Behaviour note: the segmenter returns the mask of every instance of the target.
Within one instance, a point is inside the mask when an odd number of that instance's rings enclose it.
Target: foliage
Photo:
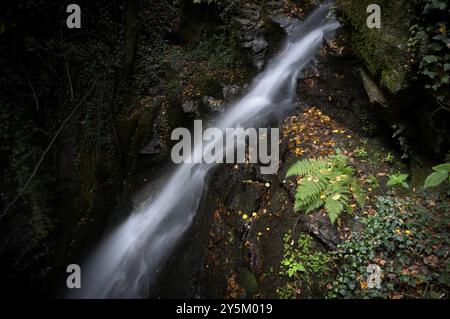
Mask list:
[[[433,167],[434,173],[430,174],[426,179],[424,184],[424,188],[434,187],[439,185],[443,182],[448,179],[449,183],[450,181],[450,163],[445,163],[447,164],[436,165],[438,166]]]
[[[286,274],[290,277],[294,277],[292,276],[297,275],[298,272],[302,272],[306,271],[305,267],[304,266],[301,262],[296,261],[293,256],[288,257],[290,258],[286,258],[282,260],[282,266],[286,268],[285,274]]]
[[[203,27],[198,37],[190,46],[190,50],[188,53],[188,57],[197,60],[203,60],[208,62],[208,66],[213,69],[231,69],[238,68],[243,66],[243,59],[240,50],[239,42],[235,35],[229,27],[225,26],[218,26],[213,30]]]
[[[362,159],[363,159],[367,158],[368,154],[368,153],[365,148],[366,147],[361,147],[363,148],[356,148],[354,151],[355,158],[356,157]]]
[[[210,96],[218,98],[222,98],[223,94],[222,89],[222,85],[220,81],[218,80],[216,76],[209,74],[204,74],[199,76],[197,84],[198,88],[200,92],[203,96]]]
[[[405,132],[405,128],[403,125],[399,124],[397,125],[393,125],[392,128],[394,129],[394,133],[392,137],[393,138],[397,138],[398,142],[403,153],[402,154],[401,159],[407,159],[410,157],[411,153],[410,145],[408,143],[406,138],[403,134],[404,130]]]
[[[289,282],[286,285],[277,289],[277,294],[280,299],[295,299],[297,296],[297,289],[294,284],[295,283]]]
[[[427,81],[426,88],[430,90],[437,96],[437,100],[441,102],[447,99],[446,105],[448,105],[450,77],[450,38],[448,32],[450,26],[448,18],[449,12],[449,5],[447,0],[420,0],[418,3],[418,13],[415,23],[410,27],[411,36],[408,44],[412,53],[414,53],[419,61],[419,69],[421,74],[426,77]]]
[[[378,188],[379,186],[379,184],[377,178],[373,175],[369,175],[365,180],[365,182],[373,188]]]
[[[286,275],[290,278],[294,277],[306,279],[308,282],[313,274],[325,274],[328,270],[328,264],[330,260],[329,256],[325,253],[320,251],[314,251],[314,240],[309,234],[300,234],[297,241],[293,240],[291,231],[289,231],[283,236],[284,248],[284,257],[281,263],[281,275]]]
[[[104,1],[83,1],[83,32],[74,33],[62,23],[56,23],[51,28],[49,21],[62,21],[61,12],[65,12],[64,0],[49,5],[44,1],[10,2],[2,9],[1,20],[6,23],[0,46],[0,103],[2,110],[0,129],[0,153],[2,190],[0,219],[6,207],[18,199],[9,209],[7,218],[9,226],[2,229],[0,236],[0,266],[14,287],[18,279],[26,276],[36,294],[48,293],[48,287],[41,284],[49,279],[45,276],[58,266],[53,262],[57,256],[61,263],[71,254],[67,250],[76,249],[88,242],[80,239],[88,232],[102,226],[96,220],[111,210],[120,194],[131,154],[129,143],[134,130],[123,130],[124,114],[134,113],[140,93],[146,94],[166,70],[164,51],[168,33],[174,25],[176,10],[169,1],[146,1],[132,2],[138,6],[134,12],[118,2]],[[75,111],[66,126],[62,125],[72,111]],[[121,154],[121,147],[127,147],[127,154]],[[48,148],[48,156],[40,158]],[[58,127],[64,127],[58,136]]]
[[[389,179],[387,183],[387,186],[395,187],[400,186],[406,189],[409,189],[409,185],[406,181],[408,177],[408,174],[391,174],[393,175],[389,175]]]
[[[288,170],[287,176],[300,176],[296,192],[294,210],[307,213],[324,206],[332,223],[336,221],[344,210],[350,213],[352,212],[350,204],[350,193],[362,209],[365,205],[363,192],[357,180],[354,176],[354,169],[347,165],[348,161],[348,157],[339,152],[335,155],[330,156],[326,159],[318,158],[300,160]]]
[[[360,219],[363,228],[362,232],[338,245],[337,249],[332,255],[332,259],[336,262],[338,271],[337,275],[331,284],[328,297],[333,298],[357,298],[368,297],[391,298],[439,298],[448,297],[450,272],[448,265],[448,259],[450,240],[447,229],[450,218],[449,204],[445,201],[435,203],[431,206],[425,207],[416,199],[401,199],[390,197],[379,197],[376,205],[377,213]],[[381,289],[368,289],[366,283],[367,275],[366,271],[369,264],[378,264],[383,270]]]
[[[293,292],[299,284],[304,283],[310,286],[313,278],[321,278],[329,272],[330,256],[325,252],[320,251],[315,247],[313,238],[307,234],[300,234],[297,241],[293,240],[291,231],[289,231],[283,236],[284,246],[284,257],[281,262],[281,269],[280,274],[289,278],[290,280],[285,287],[278,289],[278,293],[281,298],[291,298],[295,296]]]
[[[383,161],[387,163],[392,164],[394,163],[394,157],[389,151],[388,153],[384,159]]]

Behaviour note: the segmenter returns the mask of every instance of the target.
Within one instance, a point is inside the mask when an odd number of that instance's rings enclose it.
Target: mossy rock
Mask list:
[[[367,19],[371,13],[367,13],[367,7],[374,2],[370,0],[361,0],[357,1],[347,0],[337,0],[336,5],[341,16],[341,20],[352,28],[351,39],[352,45],[356,53],[364,62],[371,75],[378,78],[382,86],[387,89],[390,93],[395,94],[404,88],[408,86],[408,74],[409,76],[407,43],[409,38],[409,28],[411,16],[408,13],[412,6],[411,1],[401,0],[397,1],[381,0],[377,2],[381,9],[381,29],[370,29],[367,25]]]

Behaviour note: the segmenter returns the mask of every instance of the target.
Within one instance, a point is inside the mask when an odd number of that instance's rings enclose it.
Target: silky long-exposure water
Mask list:
[[[204,188],[206,175],[213,165],[203,164],[180,164],[166,179],[165,183],[157,194],[152,194],[152,201],[145,201],[121,224],[107,236],[93,252],[86,264],[82,266],[83,274],[82,287],[69,295],[70,298],[146,298],[157,277],[157,269],[162,267],[183,235],[190,226],[198,208]],[[255,127],[271,113],[278,112],[281,106],[292,102],[299,73],[313,58],[320,48],[325,37],[340,25],[336,22],[327,18],[330,5],[319,7],[307,20],[295,29],[286,41],[285,46],[264,71],[256,78],[246,94],[226,111],[216,122],[216,126],[221,129],[240,127]],[[192,154],[193,158],[201,157],[204,150],[197,145]]]

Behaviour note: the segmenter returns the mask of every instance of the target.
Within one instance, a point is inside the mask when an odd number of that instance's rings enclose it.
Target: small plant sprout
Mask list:
[[[361,147],[363,148],[357,148],[354,150],[354,154],[357,158],[362,159],[363,159],[367,158],[368,154],[368,153],[365,148],[366,147]]]
[[[391,164],[395,163],[394,162],[394,157],[389,151],[388,153],[384,159],[384,162]]]
[[[387,183],[387,186],[394,187],[402,187],[405,189],[409,189],[409,185],[406,181],[408,178],[408,174],[391,174],[393,175],[389,175],[389,179]]]

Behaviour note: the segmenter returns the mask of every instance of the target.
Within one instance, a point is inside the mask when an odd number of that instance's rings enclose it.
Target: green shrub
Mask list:
[[[288,277],[289,280],[286,286],[282,287],[277,290],[279,297],[287,299],[295,298],[296,294],[295,292],[301,284],[306,284],[307,287],[311,287],[313,278],[316,278],[322,282],[326,282],[322,278],[329,273],[330,265],[330,255],[326,252],[322,252],[319,247],[315,245],[313,238],[307,234],[300,234],[297,240],[293,240],[291,231],[289,231],[283,236],[284,246],[284,253],[282,261],[281,259],[280,275]]]
[[[448,234],[448,225],[450,218],[449,204],[445,201],[435,203],[433,207],[423,207],[419,200],[405,199],[400,199],[392,197],[379,197],[376,204],[376,214],[369,215],[359,220],[363,227],[361,233],[354,235],[351,239],[339,244],[336,250],[332,254],[332,260],[336,263],[338,272],[331,284],[328,294],[328,298],[361,298],[365,297],[378,298],[398,297],[441,298],[447,294],[450,286],[450,269],[447,265],[446,259],[449,253],[450,238]],[[378,264],[382,269],[383,273],[381,285],[381,289],[368,289],[366,283],[368,273],[366,273],[368,264]]]

